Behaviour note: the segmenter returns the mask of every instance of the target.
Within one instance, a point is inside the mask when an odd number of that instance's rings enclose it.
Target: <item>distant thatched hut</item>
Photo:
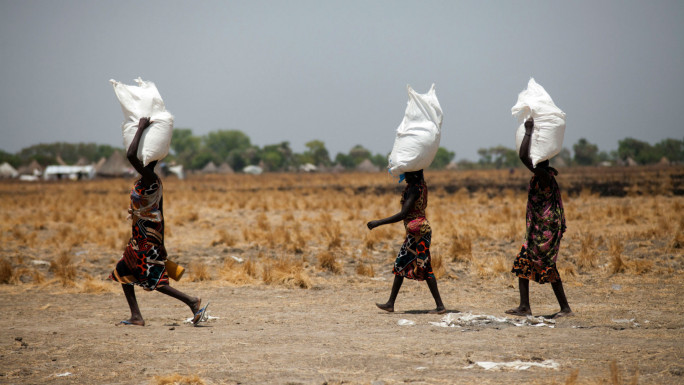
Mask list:
[[[360,163],[356,168],[357,171],[362,172],[379,172],[380,168],[372,163],[369,159],[366,159]]]
[[[14,178],[18,176],[19,174],[17,170],[7,162],[5,162],[0,165],[0,178]]]
[[[206,174],[212,174],[217,173],[218,168],[216,166],[213,161],[211,161],[208,163],[202,168],[201,173]]]
[[[114,151],[110,157],[102,164],[97,172],[97,176],[112,177],[121,177],[125,176],[130,175],[130,166],[128,162],[120,151]]]
[[[217,172],[221,174],[234,174],[234,170],[233,169],[228,163],[224,162],[218,167]]]
[[[35,176],[42,175],[43,171],[43,167],[34,159],[29,165],[23,166],[18,169],[19,174],[22,175],[31,175]]]

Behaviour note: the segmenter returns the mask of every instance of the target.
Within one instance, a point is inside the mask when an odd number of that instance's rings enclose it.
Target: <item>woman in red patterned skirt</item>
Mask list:
[[[118,324],[144,326],[145,322],[139,309],[134,290],[134,285],[138,285],[147,291],[155,290],[180,300],[188,305],[193,315],[193,324],[197,324],[203,317],[206,307],[201,307],[201,300],[196,297],[192,297],[170,286],[165,264],[167,255],[164,245],[164,227],[162,182],[154,171],[157,161],[150,162],[146,167],[137,157],[139,143],[143,132],[151,123],[149,118],[141,118],[135,135],[127,152],[127,159],[140,175],[131,192],[131,200],[129,212],[132,220],[132,235],[120,261],[110,275],[111,279],[121,284],[131,312],[130,319],[122,321]]]
[[[439,293],[436,279],[431,268],[430,246],[432,230],[426,218],[425,210],[427,206],[428,196],[427,186],[423,177],[423,170],[408,172],[404,174],[407,185],[402,194],[401,202],[402,208],[400,212],[390,217],[378,220],[370,221],[367,225],[369,229],[403,220],[406,231],[406,237],[395,261],[393,271],[395,276],[389,300],[384,304],[376,304],[380,309],[390,312],[394,312],[394,303],[405,277],[411,279],[420,281],[425,280],[436,303],[436,309],[428,312],[432,314],[442,314],[446,311]]]
[[[560,276],[556,266],[556,259],[559,251],[561,238],[566,229],[564,211],[560,191],[554,176],[559,173],[553,168],[549,166],[549,160],[539,163],[535,168],[529,156],[531,141],[531,134],[534,127],[534,122],[532,117],[525,122],[526,133],[520,147],[519,157],[528,169],[534,173],[529,183],[526,216],[526,236],[525,241],[513,265],[512,272],[519,277],[520,306],[506,311],[508,315],[527,316],[532,314],[529,299],[529,281],[533,280],[539,284],[550,283],[560,306],[560,311],[548,317],[554,318],[573,314],[567,301]]]

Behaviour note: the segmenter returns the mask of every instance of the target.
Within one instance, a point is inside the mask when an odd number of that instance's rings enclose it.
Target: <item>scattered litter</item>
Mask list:
[[[81,251],[79,251],[73,254],[76,256],[80,256],[87,253],[87,251],[83,250]]]
[[[376,281],[384,281],[387,279],[384,277],[372,277],[371,280]]]
[[[54,375],[57,377],[64,377],[72,375],[72,373],[70,372],[67,372],[58,374]]]
[[[490,315],[480,315],[469,313],[449,313],[444,316],[440,322],[430,322],[431,325],[442,327],[459,327],[482,326],[494,324],[508,324],[518,326],[549,327],[554,328],[555,326],[555,320],[538,317],[529,316],[525,319],[513,319],[505,317],[498,317]]]
[[[49,262],[42,260],[34,260],[30,262],[35,265],[44,265],[49,266],[50,264]]]
[[[428,369],[429,368],[425,367],[419,366],[421,367],[416,367],[415,370],[419,371],[423,371]]]
[[[198,323],[198,324],[201,322],[206,322],[220,319],[219,317],[208,315],[208,313],[206,311],[204,315],[202,318]],[[182,323],[192,323],[192,319],[195,317],[191,317],[187,319]]]
[[[401,319],[399,320],[398,321],[398,325],[401,326],[411,326],[416,324],[415,321],[410,320],[406,319]]]
[[[635,321],[637,320],[633,318],[631,319],[612,319],[613,322],[618,323],[624,323],[631,324],[631,326],[636,327],[640,327],[640,324]]]
[[[612,290],[618,291],[622,289],[621,285],[617,284],[614,284],[611,286]]]
[[[232,259],[239,263],[243,263],[244,261],[244,259],[236,256],[231,256]]]
[[[549,369],[557,369],[560,365],[556,362],[552,360],[547,360],[540,362],[527,362],[516,360],[517,361],[505,362],[488,362],[490,361],[475,362],[475,363],[465,367],[465,369],[469,369],[474,368],[477,366],[485,369],[486,370],[498,370],[502,369],[525,370],[529,369],[531,367],[537,367]]]

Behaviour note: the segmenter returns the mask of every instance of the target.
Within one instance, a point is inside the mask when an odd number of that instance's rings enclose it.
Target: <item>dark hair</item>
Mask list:
[[[550,166],[550,162],[547,158],[547,160],[540,162],[537,165],[537,167],[548,168]]]
[[[421,170],[409,172],[405,172],[405,177],[408,183],[409,182],[419,182],[423,180],[424,180],[423,170],[421,168]]]

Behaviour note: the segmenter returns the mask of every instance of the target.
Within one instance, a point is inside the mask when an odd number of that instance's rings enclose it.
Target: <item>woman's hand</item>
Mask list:
[[[374,228],[379,226],[380,224],[380,222],[376,220],[374,220],[369,222],[368,221],[367,225],[370,231],[371,230]]]
[[[152,122],[151,121],[149,117],[142,117],[144,118],[140,118],[138,128],[143,130],[149,127]]]
[[[532,117],[531,117],[525,122],[524,127],[525,125],[526,134],[531,134],[534,127],[534,121]]]

